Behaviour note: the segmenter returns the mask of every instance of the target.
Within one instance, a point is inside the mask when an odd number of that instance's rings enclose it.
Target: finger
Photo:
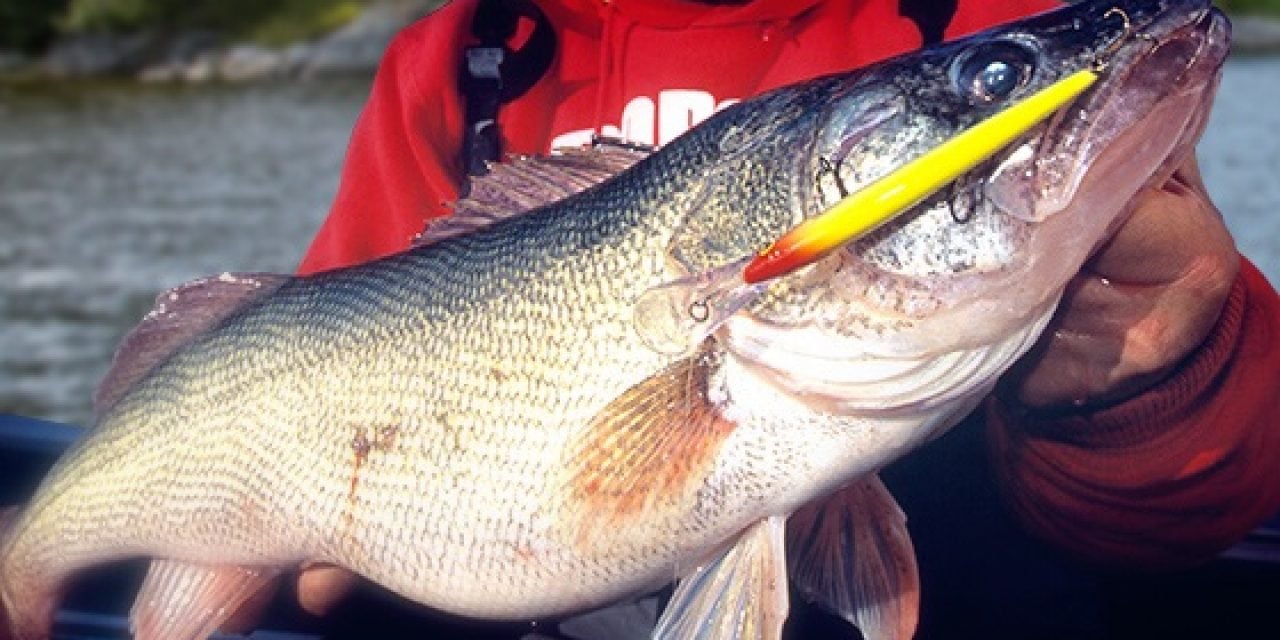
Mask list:
[[[1160,284],[1174,282],[1202,269],[1211,275],[1223,267],[1232,272],[1238,259],[1233,241],[1218,211],[1211,201],[1204,186],[1195,159],[1191,157],[1161,184],[1144,189],[1131,203],[1131,212],[1124,223],[1086,265],[1084,272],[1128,284]]]
[[[315,564],[303,568],[298,578],[298,598],[300,606],[309,613],[316,616],[322,616],[328,612],[355,587],[358,577],[348,570],[333,565]]]
[[[1036,348],[1011,371],[1004,396],[1016,398],[1023,405],[1042,408],[1104,405],[1128,398],[1162,379],[1212,331],[1239,267],[1239,258],[1231,238],[1205,190],[1193,158],[1188,160],[1163,184],[1144,190],[1131,202],[1129,218],[1070,282],[1057,317]]]

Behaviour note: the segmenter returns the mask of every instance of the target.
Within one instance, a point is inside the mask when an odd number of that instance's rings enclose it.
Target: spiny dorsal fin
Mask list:
[[[737,425],[722,417],[718,406],[707,397],[707,378],[718,362],[717,356],[705,351],[679,361],[635,385],[609,403],[594,419],[582,436],[571,446],[567,460],[568,486],[575,508],[577,543],[588,547],[593,536],[601,527],[616,527],[653,517],[656,510],[672,515],[686,506],[680,501],[707,476],[721,445]]]
[[[630,147],[606,144],[588,148],[562,150],[549,156],[523,158],[492,165],[488,174],[472,180],[468,195],[453,204],[451,216],[432,221],[414,241],[415,245],[428,244],[467,233],[532,209],[564,198],[612,177],[647,156],[648,152]]]
[[[99,416],[106,412],[144,375],[196,336],[205,332],[244,307],[276,290],[289,276],[276,274],[250,273],[242,274],[224,273],[220,275],[196,280],[177,286],[157,296],[154,306],[137,326],[124,337],[117,348],[111,366],[99,385],[94,397],[94,410]]]

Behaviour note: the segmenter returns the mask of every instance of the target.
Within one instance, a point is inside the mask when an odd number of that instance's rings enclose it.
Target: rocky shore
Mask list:
[[[108,76],[129,77],[146,82],[190,82],[224,81],[234,82],[282,78],[306,78],[350,74],[369,74],[375,69],[387,44],[397,31],[440,3],[429,0],[383,0],[371,4],[355,20],[322,38],[278,48],[246,43],[228,43],[212,32],[107,34],[75,36],[57,43],[43,56],[35,59],[0,50],[0,73],[11,76],[60,79]]]
[[[58,43],[40,58],[29,58],[10,52],[0,51],[0,75],[60,79],[105,76],[130,77],[145,82],[189,82],[225,81],[232,82],[285,78],[310,78],[347,74],[371,74],[390,40],[396,32],[440,3],[430,0],[382,0],[371,4],[357,19],[325,37],[280,48],[272,48],[254,44],[224,42],[214,33],[194,32],[164,35],[149,33],[77,36]],[[1280,54],[1280,19],[1251,16],[1233,17],[1233,49],[1246,54]]]
[[[1233,50],[1243,53],[1280,53],[1280,18],[1267,18],[1255,16],[1238,16],[1232,18]]]

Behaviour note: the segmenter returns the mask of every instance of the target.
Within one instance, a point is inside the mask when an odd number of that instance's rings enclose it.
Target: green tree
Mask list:
[[[63,31],[74,33],[105,31],[115,32],[154,29],[169,31],[181,29],[205,29],[227,34],[233,37],[266,40],[273,44],[319,35],[340,26],[355,16],[369,0],[71,0],[61,24]]]
[[[48,44],[56,34],[56,20],[66,8],[69,0],[0,0],[0,49],[20,50],[26,52],[36,52]]]
[[[1217,5],[1230,13],[1237,14],[1267,15],[1276,16],[1280,16],[1280,0],[1217,0]]]

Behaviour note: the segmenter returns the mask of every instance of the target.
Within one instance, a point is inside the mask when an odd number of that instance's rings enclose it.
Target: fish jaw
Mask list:
[[[795,160],[808,183],[797,188],[808,217],[992,113],[1003,104],[976,99],[962,80],[979,62],[996,61],[1025,65],[1023,85],[1008,96],[1004,105],[1084,67],[1103,65],[1100,79],[1082,98],[971,173],[888,224],[812,266],[773,282],[759,303],[747,311],[756,321],[781,328],[818,330],[822,347],[832,353],[853,352],[888,359],[924,359],[989,344],[1027,325],[1053,305],[1068,280],[1125,216],[1129,200],[1143,187],[1165,177],[1200,136],[1228,47],[1229,25],[1221,13],[1202,0],[1136,0],[1132,2],[1084,2],[990,30],[953,43],[869,68],[833,97],[809,156]],[[856,101],[864,94],[875,97],[873,108]]]
[[[1167,179],[1176,165],[1186,157],[1202,133],[1218,83],[1229,44],[1229,24],[1221,12],[1202,1],[1178,0],[1171,2],[1133,3],[1133,31],[1110,59],[1105,59],[1104,79],[1095,90],[1064,111],[1026,144],[1034,150],[1034,179],[1022,183],[1031,189],[1023,207],[1008,207],[1000,176],[1011,176],[1017,172],[998,172],[982,189],[997,210],[1013,217],[1026,216],[1031,230],[1025,250],[1026,261],[993,281],[985,291],[1000,291],[998,302],[974,296],[961,300],[941,321],[953,324],[958,317],[983,318],[994,327],[1013,310],[1029,304],[1025,291],[1059,291],[1125,218],[1131,198],[1143,188]],[[1123,10],[1131,3],[1118,3]]]
[[[1041,160],[1036,179],[1063,171],[1080,157],[1086,169],[1065,206],[1039,219],[999,209],[987,193],[982,215],[1002,217],[1009,229],[1007,263],[989,245],[1000,232],[998,224],[968,236],[941,227],[964,225],[936,209],[959,206],[946,195],[922,206],[933,211],[896,224],[777,285],[763,304],[730,318],[717,335],[729,352],[722,392],[729,400],[726,416],[744,423],[775,423],[786,418],[765,415],[770,404],[809,413],[863,432],[862,440],[825,435],[826,450],[810,452],[827,471],[796,475],[823,479],[791,497],[801,499],[878,468],[959,420],[988,393],[1000,375],[1034,344],[1053,314],[1066,282],[1125,213],[1128,200],[1144,185],[1164,178],[1200,135],[1226,51],[1229,31],[1225,18],[1206,3],[1189,1],[1132,3],[1129,33],[1106,10],[1115,3],[1087,3],[994,31],[946,54],[963,61],[969,50],[1037,29],[1050,34],[1086,30],[1089,19],[1101,22],[1086,44],[1071,41],[1080,35],[1062,36],[1077,61],[1110,55],[1102,89],[1041,128],[985,172],[1019,153]],[[904,255],[895,274],[885,251],[931,250],[920,238],[944,242],[956,238],[996,257],[990,265],[951,273]],[[913,119],[878,107],[872,110],[876,127],[901,126]],[[1056,197],[1054,189],[1024,188],[1033,208]],[[864,78],[860,87],[874,87],[879,105],[895,105],[892,92]],[[875,137],[877,131],[845,126],[840,132]],[[1125,108],[1136,100],[1144,107],[1136,117]],[[975,187],[993,192],[1002,187],[979,181]],[[818,149],[838,144],[834,138],[816,143]],[[1071,70],[1068,65],[1051,70],[1057,74]],[[910,111],[911,100],[897,103]],[[874,435],[865,425],[878,424]]]
[[[835,415],[869,418],[913,418],[921,421],[934,414],[954,414],[956,407],[972,406],[974,399],[986,395],[994,380],[1033,345],[1057,308],[1058,296],[1043,304],[1024,325],[1010,329],[1007,334],[988,344],[950,350],[925,357],[895,357],[864,351],[858,341],[843,341],[815,327],[785,331],[747,317],[731,319],[723,335],[732,357],[746,369],[814,410]],[[740,391],[731,394],[741,399],[752,395]]]
[[[1095,64],[1104,82],[1065,110],[1026,145],[1022,158],[999,167],[986,189],[1002,210],[1030,221],[1044,220],[1067,208],[1083,189],[1084,176],[1103,170],[1094,168],[1097,160],[1125,136],[1158,137],[1179,141],[1178,150],[1197,139],[1200,131],[1186,125],[1188,117],[1175,115],[1163,123],[1150,117],[1150,111],[1191,96],[1201,96],[1201,103],[1189,106],[1191,113],[1208,112],[1230,43],[1230,24],[1223,13],[1204,0],[1153,0],[1094,6],[1090,11],[1101,19],[1128,23],[1128,30],[1117,35],[1113,44],[1099,54]],[[1154,170],[1141,162],[1157,154],[1155,149],[1145,149],[1124,175],[1139,182]],[[1196,134],[1188,138],[1182,134],[1189,129]]]

